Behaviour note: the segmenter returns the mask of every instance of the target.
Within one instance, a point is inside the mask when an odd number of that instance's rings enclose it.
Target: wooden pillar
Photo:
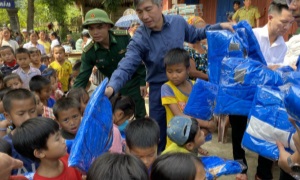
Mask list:
[[[163,10],[167,10],[172,8],[172,0],[163,0]]]

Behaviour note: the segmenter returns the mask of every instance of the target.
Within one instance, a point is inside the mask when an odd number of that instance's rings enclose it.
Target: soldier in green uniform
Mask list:
[[[86,13],[85,20],[83,24],[83,28],[87,28],[89,31],[89,33],[93,39],[84,49],[81,59],[82,62],[79,74],[75,80],[73,87],[81,87],[85,88],[91,74],[93,67],[96,66],[101,73],[106,76],[110,78],[115,69],[117,69],[118,64],[125,55],[127,46],[129,42],[130,37],[127,31],[123,30],[110,30],[114,25],[112,21],[109,18],[106,12],[100,9],[92,9]],[[130,96],[135,102],[136,108],[135,117],[139,118],[146,116],[145,103],[143,96],[146,94],[146,84],[145,80],[146,72],[145,67],[142,63],[138,69],[132,77],[131,80],[127,82],[120,92],[123,95]]]

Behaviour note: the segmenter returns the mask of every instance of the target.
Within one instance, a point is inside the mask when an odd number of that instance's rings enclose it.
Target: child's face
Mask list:
[[[10,79],[10,80],[6,82],[6,87],[8,87],[12,89],[17,89],[22,88],[23,83],[21,82],[19,78],[13,78],[15,79]]]
[[[0,113],[4,113],[3,102],[4,101],[0,101]]]
[[[124,113],[125,112],[119,109],[118,109],[116,110],[115,111],[113,115],[113,119],[114,125],[115,123],[118,127],[119,126],[125,122],[126,120],[130,120],[132,118],[133,114],[125,116]]]
[[[45,150],[46,149],[41,150],[41,154],[43,154],[43,156],[41,159],[45,158],[48,159],[58,159],[64,156],[67,152],[67,147],[65,143],[65,140],[61,135],[59,131],[58,131],[53,134],[50,134],[48,139],[47,142],[47,149]]]
[[[75,80],[76,78],[79,74],[79,71],[75,70],[72,72],[72,76]]]
[[[169,65],[166,66],[166,73],[168,80],[172,82],[175,86],[181,85],[187,78],[188,72],[188,68],[182,63],[179,64]]]
[[[10,31],[6,29],[4,30],[3,31],[3,37],[5,40],[9,40],[10,38],[11,33],[10,32]]]
[[[41,98],[37,95],[39,94],[33,93],[35,94],[36,104],[37,113],[38,115],[42,115],[44,111],[44,106],[40,99]]]
[[[194,151],[197,151],[199,147],[205,143],[205,137],[204,132],[200,130],[200,126],[199,128],[194,139]]]
[[[147,148],[132,147],[131,149],[127,147],[128,149],[128,153],[135,156],[141,160],[146,165],[147,169],[151,169],[150,168],[157,157],[157,145],[155,145],[155,146]]]
[[[34,99],[30,98],[22,100],[12,100],[11,103],[11,108],[10,112],[4,112],[4,114],[7,120],[11,120],[16,127],[19,127],[22,123],[31,118],[37,117],[37,114],[36,105],[34,101]]]
[[[52,91],[51,84],[49,84],[44,87],[42,89],[39,94],[41,100],[45,100],[49,99]]]
[[[44,59],[43,64],[47,66],[48,68],[49,63],[49,59]]]
[[[30,66],[30,62],[31,62],[29,55],[30,54],[25,53],[21,53],[16,55],[17,62],[22,69],[27,68],[31,67]]]
[[[39,52],[35,52],[30,54],[31,62],[33,64],[37,65],[41,64],[41,54]]]
[[[82,97],[80,102],[81,106],[81,114],[83,115],[84,112],[87,104],[89,100],[89,96],[86,94],[84,94],[83,97]]]
[[[63,49],[61,48],[54,48],[53,52],[54,56],[54,59],[58,61],[59,62],[63,62],[65,59],[65,53]]]
[[[53,91],[57,90],[58,86],[57,78],[53,76],[50,77],[52,91]]]
[[[62,129],[70,133],[75,135],[77,132],[81,122],[81,113],[79,109],[75,108],[70,108],[67,110],[63,110],[59,112],[58,113],[58,118],[57,120],[60,125]]]
[[[14,53],[10,50],[12,49],[7,48],[5,49],[0,52],[1,54],[1,58],[2,58],[4,62],[8,63],[12,62],[15,58]]]

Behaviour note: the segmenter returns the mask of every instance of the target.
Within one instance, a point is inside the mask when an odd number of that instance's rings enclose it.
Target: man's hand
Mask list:
[[[113,88],[108,86],[108,88],[107,86],[105,90],[105,94],[109,99],[111,97],[114,92]]]
[[[6,154],[0,152],[0,177],[4,179],[9,179],[10,175],[11,175],[11,171],[14,169],[21,168],[23,166],[23,162],[19,160],[15,159],[11,157]]]
[[[236,23],[228,22],[223,22],[225,23],[220,23],[220,27],[221,25],[222,29],[229,30],[232,32],[234,32],[234,30],[232,26]]]
[[[140,92],[142,97],[143,97],[144,99],[147,94],[147,87],[145,86],[140,86]]]
[[[270,70],[275,70],[279,68],[281,66],[279,65],[269,65],[268,68],[272,69]]]
[[[283,144],[281,142],[277,141],[276,143],[278,147],[279,151],[279,157],[278,164],[280,168],[284,170],[284,171],[288,173],[292,171],[291,170],[289,166],[288,167],[287,158],[292,155],[286,151]]]

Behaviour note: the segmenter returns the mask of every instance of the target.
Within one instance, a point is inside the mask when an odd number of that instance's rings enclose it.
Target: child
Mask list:
[[[112,105],[113,111],[113,121],[116,126],[118,126],[118,128],[123,138],[125,139],[125,130],[130,120],[134,117],[135,109],[135,104],[133,100],[128,96],[121,96],[121,94],[119,92],[118,94],[111,98],[110,101]]]
[[[67,97],[73,98],[77,100],[80,104],[80,109],[82,116],[83,116],[86,106],[89,100],[90,99],[88,94],[85,89],[81,88],[74,88],[72,89],[67,93]]]
[[[4,77],[10,74],[11,74],[11,72],[19,67],[19,66],[16,61],[14,53],[14,50],[9,46],[2,46],[0,49],[0,53],[1,57],[4,62],[4,63],[0,70]]]
[[[194,180],[205,180],[206,178],[206,173],[203,165],[200,159],[193,155],[185,153],[170,153],[168,154],[162,155],[155,160],[152,167],[151,174],[151,179],[156,180],[172,180],[176,179],[181,180],[187,179]]]
[[[61,133],[64,139],[74,139],[79,128],[81,121],[82,116],[81,114],[80,107],[80,103],[76,100],[72,98],[66,97],[67,98],[62,98],[57,101],[53,107],[53,112],[56,120],[60,126],[61,128]]]
[[[52,179],[54,180],[59,179],[82,180],[81,174],[74,168],[68,167],[68,159],[67,148],[64,140],[59,132],[59,126],[56,122],[51,119],[42,117],[38,117],[36,118],[32,118],[25,122],[19,127],[18,127],[13,135],[13,144],[17,151],[24,156],[36,162],[39,162],[40,164],[35,173],[33,179]]]
[[[11,74],[10,74],[3,78],[5,79],[3,79],[4,87],[5,87],[13,89],[18,89],[23,87],[23,83],[21,77],[17,74],[13,73]]]
[[[17,127],[21,126],[21,124],[28,120],[30,118],[32,118],[37,117],[36,104],[34,96],[29,90],[20,88],[22,89],[14,89],[6,93],[6,94],[3,99],[4,113],[6,120],[8,120],[12,126]],[[11,145],[12,149],[12,157],[16,159],[18,159],[22,161],[24,165],[23,167],[12,171],[12,174],[16,175],[17,174],[23,174],[27,172],[33,172],[38,166],[38,164],[27,158],[22,156],[14,147],[12,144],[12,134],[16,133],[14,128],[8,135],[7,135],[2,138],[7,141]]]
[[[36,75],[41,75],[41,73],[39,69],[35,68],[30,66],[31,61],[30,59],[30,55],[28,50],[24,48],[18,48],[15,53],[16,55],[17,63],[19,64],[19,68],[11,72],[17,74],[20,76],[23,83],[23,88],[29,89],[29,82],[32,77]]]
[[[81,63],[81,61],[79,60],[77,60],[72,69],[73,71],[70,83],[70,87],[72,87],[76,78],[78,75],[80,71]],[[96,86],[92,83],[91,84],[91,80],[89,80],[87,84],[86,88],[85,88],[89,95],[91,98],[91,96],[96,88],[98,87]]]
[[[146,167],[145,166],[139,159],[135,157],[130,155],[122,154],[106,153],[97,158],[93,163],[90,168],[87,174],[87,180],[149,180]]]
[[[50,63],[50,59],[49,56],[45,55],[42,55],[41,58],[41,63],[47,67],[48,67]]]
[[[188,79],[188,76],[190,64],[189,54],[184,49],[176,48],[169,51],[166,55],[164,59],[166,70],[166,74],[169,81],[162,85],[161,90],[161,96],[162,104],[166,110],[167,120],[167,124],[173,116],[178,115],[184,115],[183,112],[190,93],[192,89],[194,82]],[[205,121],[198,119],[201,127],[206,128],[211,132],[216,129],[216,124],[212,121]],[[170,138],[167,138],[167,142],[166,149],[171,143]],[[207,151],[202,153],[207,154]]]
[[[5,94],[11,90],[10,88],[5,88],[0,90],[0,138],[6,135],[8,131],[7,127],[9,127],[10,123],[11,122],[7,121],[4,115],[3,99]]]
[[[161,153],[164,154],[174,152],[191,153],[195,155],[199,154],[198,153],[198,150],[203,143],[205,142],[205,138],[204,134],[200,129],[198,121],[194,118],[190,118],[185,116],[174,116],[168,124],[167,129],[167,134],[169,138],[174,142]]]
[[[47,66],[43,64],[42,65],[41,58],[41,51],[35,47],[32,47],[28,49],[30,54],[31,64],[32,67],[39,69],[41,73],[47,68]]]
[[[152,164],[156,158],[157,156],[157,151],[159,140],[160,134],[160,130],[158,125],[155,121],[150,118],[145,117],[131,122],[128,125],[126,129],[126,152],[135,156],[142,160],[143,162],[146,166],[149,171],[150,169]]]
[[[32,77],[29,83],[30,90],[35,92],[36,93],[37,93],[40,98],[41,101],[44,105],[45,106],[52,108],[55,103],[55,100],[50,97],[51,93],[52,90],[50,81],[46,78],[40,75],[39,75]]]
[[[68,90],[69,78],[71,76],[72,72],[72,64],[68,61],[65,60],[65,50],[62,46],[58,45],[55,45],[53,49],[53,54],[55,61],[52,62],[49,66],[49,67],[54,69],[57,71],[58,77],[59,82],[62,84],[62,89],[65,94]]]
[[[45,69],[42,73],[42,76],[46,77],[49,81],[50,79],[51,84],[52,92],[51,90],[51,95],[50,97],[56,100],[60,99],[64,94],[61,90],[62,86],[61,88],[61,83],[58,82],[57,78],[57,74],[55,70],[51,68],[49,68]]]
[[[39,116],[43,116],[44,117],[43,115],[44,111],[44,106],[42,102],[41,102],[39,97],[37,93],[33,92],[34,96],[35,96],[36,104],[37,115]]]

